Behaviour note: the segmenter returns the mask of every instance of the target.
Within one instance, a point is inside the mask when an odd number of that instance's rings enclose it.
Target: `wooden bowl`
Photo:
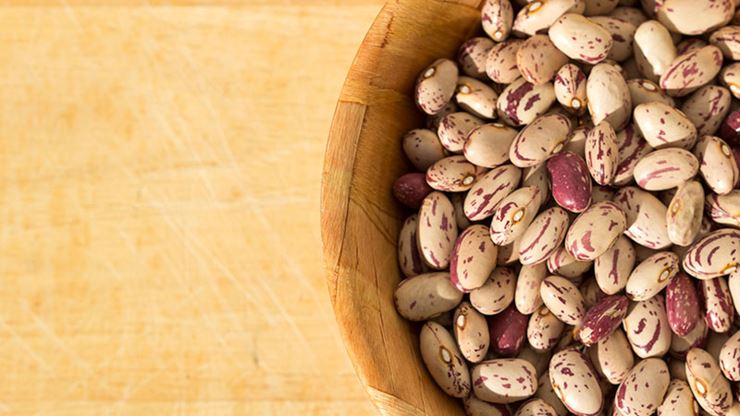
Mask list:
[[[401,277],[396,258],[397,233],[407,213],[391,196],[391,185],[399,175],[411,170],[403,155],[400,139],[407,130],[422,126],[425,119],[412,101],[414,83],[421,70],[440,57],[454,57],[460,44],[479,30],[481,0],[395,0],[387,3],[376,19],[360,48],[347,77],[335,113],[326,150],[322,184],[321,223],[325,262],[330,294],[339,328],[356,371],[380,413],[390,415],[464,415],[460,402],[445,395],[430,378],[422,362],[418,346],[418,329],[405,321],[396,313],[393,302],[393,292]]]

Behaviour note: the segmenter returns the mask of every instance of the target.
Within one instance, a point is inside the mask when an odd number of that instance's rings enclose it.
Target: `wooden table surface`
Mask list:
[[[216,2],[116,0],[103,8],[87,0],[29,0],[0,7],[0,327],[0,415],[370,415],[375,413],[352,369],[335,326],[323,275],[319,231],[319,183],[326,135],[341,84],[361,39],[381,6],[382,0],[225,0]]]

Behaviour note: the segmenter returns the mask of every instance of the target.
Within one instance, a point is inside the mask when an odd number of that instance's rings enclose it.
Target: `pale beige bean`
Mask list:
[[[636,7],[616,7],[612,12],[608,14],[611,17],[616,18],[622,20],[631,24],[636,28],[640,26],[644,22],[649,19],[642,10]]]
[[[627,228],[625,235],[641,246],[651,249],[662,249],[672,245],[667,233],[666,214],[667,208],[653,195],[638,188],[629,186],[618,190],[614,200],[627,215]]]
[[[401,270],[405,277],[412,277],[421,274],[428,270],[421,257],[417,239],[418,221],[418,214],[411,214],[404,222],[399,233],[397,246],[398,260]]]
[[[616,136],[616,140],[618,147],[618,164],[613,184],[619,186],[623,186],[633,181],[633,177],[634,168],[641,158],[650,153],[653,149],[643,137],[641,132],[632,125],[628,125],[626,128],[618,132]]]
[[[668,147],[679,147],[685,149],[691,149],[696,142],[697,138],[697,130],[693,123],[679,110],[669,105],[659,102],[651,102],[636,106],[634,112],[634,121],[642,133],[649,145],[656,149]]]
[[[634,35],[634,50],[636,62],[641,73],[647,78],[653,81],[657,81],[660,75],[665,72],[677,56],[676,48],[671,38],[669,31],[660,22],[653,20],[649,20],[638,26]]]
[[[522,181],[521,186],[524,187],[533,187],[539,190],[538,195],[540,202],[540,206],[548,200],[550,195],[550,180],[549,180],[545,163],[540,164],[523,169]]]
[[[670,383],[666,394],[662,404],[658,407],[657,412],[658,416],[694,416],[699,414],[699,405],[694,399],[693,395],[689,386],[684,380],[673,379]]]
[[[726,86],[730,91],[735,98],[740,98],[740,63],[733,63],[733,64],[726,66],[721,72],[719,77],[722,84]]]
[[[669,370],[665,362],[658,358],[650,358],[641,361],[635,365],[617,390],[615,404],[617,409],[625,415],[648,416],[653,415],[657,408],[662,403],[669,386],[670,380]]]
[[[694,149],[694,154],[697,158],[700,164],[700,172],[705,182],[714,193],[721,195],[727,194],[732,191],[738,181],[739,174],[737,164],[733,155],[732,151],[725,141],[717,137],[707,135],[701,137]]]
[[[569,63],[561,67],[556,73],[554,83],[554,92],[557,100],[564,108],[576,114],[583,114],[587,109],[586,86],[586,76],[578,66]]]
[[[576,154],[583,158],[585,157],[585,143],[588,131],[591,127],[581,126],[573,129],[569,135],[568,141],[564,148],[563,152],[571,152]]]
[[[655,254],[642,262],[635,267],[630,276],[627,283],[626,292],[632,301],[642,301],[651,298],[661,291],[669,284],[671,280],[679,271],[679,258],[675,253],[668,251],[664,251]]]
[[[660,357],[669,351],[672,336],[666,313],[664,300],[662,295],[657,295],[647,300],[633,303],[631,304],[629,312],[623,321],[623,328],[633,350],[640,358]]]
[[[505,404],[522,400],[533,396],[537,387],[537,377],[535,368],[527,361],[515,358],[497,359],[485,361],[475,366],[471,374],[474,392],[477,397],[488,402]]]
[[[509,0],[486,0],[481,10],[481,17],[483,29],[491,38],[497,42],[501,42],[508,38],[512,28],[514,15],[512,6]]]
[[[733,381],[740,381],[740,331],[738,331],[725,342],[720,352],[719,361],[720,368],[727,379]]]
[[[698,237],[703,219],[704,207],[704,189],[698,181],[692,180],[684,183],[679,186],[677,191],[671,200],[666,213],[666,221],[668,236],[671,242],[680,246],[688,246]]]
[[[493,119],[497,117],[496,106],[498,95],[490,86],[472,77],[461,76],[458,80],[457,89],[455,98],[460,108],[477,117],[485,119]]]
[[[482,80],[486,80],[486,75],[485,71],[487,58],[490,50],[495,43],[486,37],[475,37],[468,40],[461,45],[458,51],[457,60],[462,71],[467,76]]]
[[[693,154],[686,150],[678,148],[664,148],[654,151],[646,155],[636,165],[633,173],[636,182],[640,187],[649,191],[657,191],[664,190],[676,187],[695,176],[699,169],[699,162]]]
[[[623,331],[619,328],[605,339],[590,347],[588,350],[591,361],[598,372],[610,383],[616,385],[620,384],[627,376],[634,365],[634,356],[629,343]]]
[[[709,328],[704,319],[699,319],[696,325],[689,333],[684,336],[680,336],[674,333],[671,343],[670,352],[671,356],[685,359],[687,352],[693,348],[704,346],[708,338]]]
[[[505,90],[500,94],[497,104],[498,112],[501,120],[512,126],[519,126],[528,124],[547,111],[555,100],[554,89],[552,83],[547,83],[539,85],[534,85],[528,82],[524,78],[520,78],[507,86]]]
[[[516,55],[516,60],[519,71],[526,80],[531,83],[537,85],[543,84],[552,80],[559,68],[568,62],[568,57],[560,51],[546,35],[539,34],[526,39],[520,46]]]
[[[439,59],[423,70],[416,81],[415,94],[415,100],[418,107],[426,113],[432,115],[440,112],[451,99],[456,89],[458,76],[458,69],[456,63],[448,59]]]
[[[462,292],[468,292],[481,286],[487,281],[489,276],[496,266],[497,248],[489,238],[489,231],[487,226],[477,224],[469,227],[462,232],[457,239],[453,248],[450,261],[450,275],[453,285]]]
[[[541,399],[533,399],[524,403],[516,412],[515,416],[556,416],[558,415],[555,409],[548,403]]]
[[[421,171],[425,171],[435,162],[445,157],[447,153],[438,138],[435,132],[427,129],[413,129],[406,133],[402,139],[403,150],[407,157],[417,170]]]
[[[426,176],[426,180],[429,186],[435,190],[447,192],[460,192],[465,191],[471,188],[476,180],[478,172],[478,168],[461,155],[457,155],[444,158],[436,162],[427,169]]]
[[[548,259],[546,263],[550,273],[562,276],[570,279],[574,279],[578,278],[588,271],[594,263],[591,261],[579,261],[573,258],[563,246],[560,246]]]
[[[557,353],[552,357],[549,367],[550,382],[555,393],[565,406],[573,413],[587,415],[596,415],[603,409],[603,395],[597,377],[586,357],[580,352],[574,348],[568,348]]]
[[[686,35],[699,35],[711,31],[728,23],[732,18],[735,7],[734,0],[666,0],[661,2],[656,12],[657,19],[665,25],[669,30]]]
[[[416,321],[423,321],[440,315],[455,308],[462,301],[463,293],[456,289],[450,282],[449,273],[443,272],[421,274],[401,281],[395,289],[394,302],[398,313],[407,320]]]
[[[470,374],[466,363],[461,355],[451,334],[442,326],[433,322],[427,322],[422,328],[420,336],[420,346],[422,358],[432,377],[444,392],[453,397],[462,398],[467,397],[471,390]]]
[[[592,121],[595,125],[605,120],[610,123],[615,130],[620,130],[624,128],[629,120],[632,107],[630,93],[624,78],[618,69],[612,65],[601,63],[592,68],[587,80],[587,94],[588,106],[591,116]]]
[[[727,26],[714,31],[709,38],[710,43],[720,48],[726,58],[734,60],[740,60],[740,26]]]
[[[686,53],[675,58],[668,69],[661,75],[659,84],[670,96],[679,97],[687,95],[710,82],[719,72],[722,66],[723,57],[721,51],[715,45],[709,45]]]
[[[706,280],[732,273],[738,268],[738,264],[740,253],[740,230],[724,228],[712,232],[695,242],[688,251],[683,259],[683,268],[689,274],[701,280]]]
[[[521,169],[509,164],[505,164],[493,169],[477,180],[470,189],[465,198],[464,205],[464,211],[467,218],[473,221],[478,221],[490,217],[494,213],[496,205],[505,197],[510,193],[517,188],[521,178]]]
[[[493,168],[509,161],[508,151],[517,133],[516,130],[501,123],[492,123],[479,126],[470,131],[465,142],[463,149],[463,153],[466,159],[477,166],[488,168]]]
[[[591,64],[596,64],[606,59],[613,44],[611,33],[603,27],[583,16],[579,14],[571,13],[567,13],[562,16],[552,24],[548,31],[549,37],[553,44],[569,58]]]
[[[585,147],[585,159],[589,172],[596,183],[603,185],[607,185],[611,184],[615,177],[618,165],[618,147],[616,133],[610,124],[603,120],[588,132]]]
[[[420,208],[417,235],[419,245],[423,259],[427,265],[434,269],[440,270],[448,267],[452,250],[458,234],[458,230],[455,218],[453,205],[443,193],[435,191],[430,193],[424,200]]]
[[[533,221],[522,236],[520,240],[519,255],[519,261],[524,265],[542,263],[558,248],[563,241],[569,224],[569,220],[568,213],[560,207],[554,207],[540,213]]]
[[[513,82],[522,76],[518,69],[516,63],[516,59],[517,51],[524,41],[517,39],[511,39],[493,46],[489,52],[486,62],[486,73],[489,78],[495,82],[499,83],[508,84]]]
[[[579,325],[586,311],[583,296],[575,285],[568,280],[562,277],[553,275],[544,279],[540,287],[540,295],[544,304],[550,311],[555,316],[561,321],[569,325]]]
[[[544,263],[530,265],[523,265],[520,270],[516,281],[516,285],[514,298],[515,306],[520,313],[527,315],[534,313],[543,303],[540,293],[540,287],[542,282],[548,275],[548,271]]]
[[[698,90],[686,99],[680,109],[686,116],[696,127],[698,136],[709,135],[715,134],[725,117],[729,113],[732,97],[728,89],[720,86],[712,85],[707,85]]]
[[[463,302],[456,308],[453,320],[453,329],[457,344],[463,357],[474,364],[484,359],[489,347],[490,339],[487,321],[484,316],[476,310],[467,302]]]
[[[705,319],[708,326],[714,333],[723,334],[728,332],[732,326],[735,311],[733,305],[732,297],[725,277],[721,276],[708,280],[702,280],[700,284],[702,296],[704,300],[705,310]]]
[[[506,309],[514,300],[515,290],[517,286],[517,281],[515,273],[509,268],[505,267],[497,267],[490,275],[487,281],[480,287],[471,291],[469,297],[471,304],[476,310],[485,315],[495,315],[500,313]]]
[[[463,400],[463,406],[467,416],[510,416],[510,411],[506,405],[500,404],[489,403],[479,399],[472,395],[471,395]]]
[[[540,164],[546,160],[552,155],[561,151],[565,145],[571,127],[569,119],[564,115],[556,113],[551,113],[540,116],[519,132],[512,143],[509,150],[509,158],[514,165],[521,168],[531,167]]]
[[[530,346],[535,350],[541,353],[548,351],[554,348],[562,333],[565,328],[565,324],[552,314],[546,306],[542,306],[534,313],[530,317],[527,329],[527,339]]]
[[[448,151],[456,153],[462,153],[463,148],[469,132],[478,126],[485,124],[482,120],[466,112],[454,112],[443,117],[437,130],[437,134],[441,143]]]
[[[594,272],[595,278],[601,290],[608,295],[616,294],[626,287],[627,282],[635,264],[635,251],[630,241],[625,236],[619,236],[616,241],[608,250],[594,260]]]
[[[504,245],[512,243],[521,236],[539,211],[540,203],[539,190],[534,187],[523,187],[511,193],[499,203],[494,213],[490,228],[490,239],[497,245]]]
[[[706,351],[698,348],[694,348],[688,352],[686,359],[686,371],[687,381],[696,399],[701,407],[711,414],[715,413],[723,414],[728,411],[731,406],[733,401],[731,387],[729,383],[723,376],[715,358]]]
[[[657,101],[672,107],[675,105],[673,98],[665,94],[656,83],[647,79],[632,79],[627,81],[628,89],[629,87],[633,108],[639,105]]]
[[[708,214],[714,222],[740,228],[740,190],[734,190],[725,195],[710,194],[706,196],[705,205]]]
[[[565,246],[569,253],[577,260],[583,261],[594,260],[608,250],[625,230],[627,222],[625,214],[618,205],[610,201],[593,204],[576,218],[566,234],[565,241]]]
[[[528,3],[519,11],[513,23],[513,30],[515,34],[531,36],[543,30],[548,28],[560,17],[564,14],[571,11],[577,14],[579,7],[582,14],[585,4],[576,0],[537,0]]]
[[[633,50],[634,34],[636,30],[636,26],[629,22],[615,17],[603,16],[594,16],[589,18],[593,22],[603,27],[610,33],[613,43],[609,51],[607,58],[620,62],[632,57]]]

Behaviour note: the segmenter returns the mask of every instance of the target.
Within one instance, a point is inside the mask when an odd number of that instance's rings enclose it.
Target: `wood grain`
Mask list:
[[[321,262],[318,213],[321,164],[330,118],[351,59],[381,4],[381,0],[245,1],[156,3],[119,1],[115,7],[100,7],[84,1],[35,1],[0,9],[0,279],[0,414],[89,415],[369,415],[375,413],[350,365],[329,306]]]

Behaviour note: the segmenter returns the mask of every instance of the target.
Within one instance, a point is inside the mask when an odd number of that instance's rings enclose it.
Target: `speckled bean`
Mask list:
[[[732,97],[728,89],[720,86],[712,85],[708,85],[699,89],[686,99],[681,107],[682,111],[686,116],[696,127],[698,136],[709,135],[715,134],[723,120],[729,112]]]
[[[531,123],[534,119],[543,114],[547,111],[555,100],[554,90],[552,83],[547,83],[539,85],[535,85],[528,82],[522,77],[508,85],[504,91],[500,94],[497,104],[499,117],[505,122],[513,126],[519,126]]]
[[[475,37],[468,40],[461,45],[458,51],[457,60],[461,71],[467,76],[483,80],[486,79],[485,67],[488,54],[490,50],[494,45],[493,41],[486,37]]]
[[[678,186],[694,177],[699,169],[699,162],[693,154],[686,150],[678,148],[664,148],[654,151],[643,157],[636,165],[633,173],[636,183],[642,188],[651,191],[657,191],[669,189]]]
[[[702,238],[693,244],[683,259],[683,268],[689,274],[699,279],[706,280],[731,273],[737,269],[739,259],[738,258],[740,246],[740,230],[724,228],[712,232]]]
[[[593,22],[599,25],[605,29],[610,33],[613,42],[608,54],[607,58],[620,62],[630,58],[633,52],[633,46],[634,34],[636,30],[636,26],[629,22],[618,18],[606,16],[595,16],[588,18]]]
[[[689,386],[685,381],[675,379],[670,382],[666,395],[662,403],[657,410],[657,416],[695,416],[699,414],[699,404],[695,401]]]
[[[625,296],[619,295],[611,295],[602,299],[587,311],[583,319],[582,324],[578,333],[578,337],[583,344],[587,346],[591,346],[610,336],[620,325],[627,312],[629,301]]]
[[[464,301],[459,305],[455,311],[453,319],[453,329],[457,344],[463,357],[467,360],[474,363],[480,362],[485,356],[489,347],[490,338],[487,323],[485,317],[472,307],[469,303]]]
[[[623,321],[623,328],[633,350],[640,358],[659,357],[665,354],[669,350],[671,342],[671,330],[668,323],[664,301],[662,295],[656,295],[648,300],[632,303],[627,315]]]
[[[588,106],[592,121],[595,125],[605,120],[609,122],[616,131],[623,129],[629,120],[632,108],[630,93],[625,80],[620,72],[615,66],[601,62],[592,68],[587,80],[587,94]]]
[[[516,61],[517,51],[524,41],[519,39],[511,39],[495,45],[494,45],[489,52],[486,62],[486,73],[489,78],[495,82],[505,84],[510,84],[522,76],[517,67]]]
[[[475,366],[472,371],[473,389],[476,396],[480,399],[493,403],[506,404],[526,399],[534,395],[537,385],[537,377],[535,368],[525,360],[513,358],[504,358],[485,361]]]
[[[617,390],[615,401],[615,405],[624,416],[649,416],[654,414],[658,406],[662,403],[670,382],[670,376],[666,363],[659,358],[649,358],[641,361],[634,366]]]
[[[514,15],[512,6],[509,0],[486,0],[481,10],[481,17],[483,29],[491,38],[497,42],[504,41],[509,35],[512,28]]]
[[[694,348],[689,351],[686,358],[686,371],[687,381],[699,405],[711,414],[723,414],[729,409],[733,402],[731,386],[727,380],[722,376],[720,367],[715,359],[706,351],[698,348]]]
[[[465,142],[463,149],[463,153],[466,159],[477,166],[488,168],[493,168],[508,162],[508,151],[517,133],[516,130],[501,123],[492,123],[479,126],[470,131]]]
[[[679,186],[677,191],[671,200],[666,213],[666,220],[668,235],[672,243],[682,246],[688,246],[697,238],[703,221],[704,203],[704,192],[701,184],[697,181],[692,180],[683,183]]]
[[[500,201],[494,213],[490,227],[490,239],[497,245],[504,245],[512,243],[523,234],[534,218],[539,210],[540,204],[539,190],[534,187],[524,187],[510,193],[507,197]]]
[[[568,57],[572,59],[582,61],[591,64],[596,64],[606,59],[613,44],[611,33],[603,27],[583,16],[579,14],[572,13],[568,13],[563,15],[551,25],[548,31],[549,37],[554,45]]]
[[[558,416],[556,410],[548,403],[541,399],[533,399],[524,403],[516,412],[515,416]]]
[[[588,349],[590,359],[597,371],[610,383],[616,385],[620,384],[627,376],[634,365],[634,356],[626,337],[621,329],[617,329],[607,337]]]
[[[460,192],[465,191],[471,188],[476,179],[478,169],[462,155],[457,155],[444,158],[436,162],[427,170],[426,177],[426,181],[430,187],[438,191],[453,192]]]
[[[421,171],[425,171],[433,164],[437,161],[445,157],[447,153],[438,138],[435,132],[427,129],[412,129],[403,136],[402,141],[403,150],[407,157],[417,170]]]
[[[699,49],[709,44],[701,38],[691,37],[687,37],[677,44],[676,45],[677,55],[683,55],[683,54],[694,50]]]
[[[740,331],[737,332],[725,342],[720,352],[719,361],[719,365],[723,373],[728,380],[735,381],[740,381]]]
[[[520,239],[519,256],[519,261],[524,265],[534,264],[544,262],[560,245],[563,241],[568,228],[569,220],[567,212],[559,207],[553,207],[542,212],[535,218]]]
[[[548,259],[546,263],[550,273],[565,277],[569,279],[575,279],[580,277],[590,269],[593,263],[592,261],[579,261],[574,259],[563,246],[560,246]]]
[[[614,130],[608,122],[602,121],[588,132],[585,147],[585,158],[588,169],[595,182],[601,185],[609,185],[614,179],[618,165],[618,148],[616,134]]]
[[[592,185],[587,166],[584,160],[573,152],[563,152],[553,156],[547,160],[546,165],[551,179],[552,193],[553,197],[558,204],[569,211],[577,213],[583,212],[591,203]]]
[[[541,399],[550,405],[555,411],[558,416],[568,416],[568,411],[557,396],[550,382],[549,373],[546,368],[544,372],[540,376],[538,382],[538,386],[535,397]]]
[[[706,312],[705,317],[706,322],[710,329],[717,333],[726,333],[731,329],[735,311],[733,306],[733,302],[725,276],[721,276],[708,280],[703,280],[699,282]]]
[[[653,20],[648,20],[638,26],[634,35],[634,48],[635,58],[638,64],[638,68],[643,76],[653,81],[657,81],[659,76],[664,73],[677,56],[676,48],[672,41],[671,36],[667,29],[660,22]]]
[[[456,153],[462,153],[465,142],[470,131],[476,127],[485,123],[482,120],[466,112],[454,112],[443,117],[437,130],[437,134],[441,143],[448,151]]]
[[[398,313],[406,319],[413,321],[423,321],[437,316],[456,307],[462,299],[463,294],[452,285],[449,278],[449,273],[443,272],[421,274],[408,278],[400,282],[395,290],[394,301]]]
[[[552,155],[561,151],[568,137],[571,125],[569,119],[562,114],[554,113],[550,113],[539,117],[519,132],[512,143],[509,152],[509,158],[514,165],[522,168],[534,166],[543,162]]]
[[[670,95],[676,97],[684,96],[694,91],[710,82],[719,72],[722,66],[723,57],[721,51],[715,45],[709,45],[686,53],[675,58],[671,64],[660,77],[659,85]]]
[[[495,315],[500,313],[512,304],[517,283],[516,275],[510,268],[504,267],[497,267],[490,275],[487,281],[480,287],[471,291],[469,296],[470,302],[475,309],[485,315]]]
[[[740,314],[740,272],[733,272],[729,277],[728,281],[728,285],[736,310],[737,313]]]
[[[436,113],[431,115],[429,114],[426,115],[426,123],[425,121],[426,128],[434,130],[436,132],[442,119],[447,115],[454,112],[458,112],[459,108],[453,99],[443,106],[441,110]]]
[[[661,102],[672,107],[675,105],[673,98],[664,93],[656,83],[647,79],[629,79],[627,83],[630,93],[633,107],[643,104],[653,102]]]
[[[657,4],[656,16],[667,28],[675,32],[687,35],[699,35],[710,31],[726,24],[732,19],[735,7],[734,0],[665,0]]]
[[[586,5],[576,0],[537,0],[526,4],[519,12],[513,22],[513,29],[515,33],[520,35],[525,34],[531,36],[549,27],[559,18],[564,14],[570,11],[577,12],[581,6],[580,13]]]
[[[466,293],[483,285],[496,266],[497,248],[489,237],[489,229],[483,225],[472,225],[463,231],[458,237],[451,253],[450,266],[450,275],[452,283],[459,290]]]
[[[517,50],[516,59],[518,70],[526,80],[531,83],[537,85],[543,84],[552,80],[559,68],[568,62],[568,57],[559,50],[553,43],[547,35],[540,34],[527,38]]]
[[[550,350],[555,347],[562,333],[565,328],[565,324],[552,314],[546,306],[541,306],[537,311],[530,316],[527,329],[527,339],[530,346],[538,352],[545,352]]]
[[[740,228],[740,190],[734,190],[725,195],[710,194],[706,196],[705,204],[705,208],[709,216],[714,222]]]
[[[479,118],[486,119],[494,119],[497,115],[497,111],[496,106],[498,95],[495,90],[483,82],[471,77],[461,76],[458,80],[457,88],[455,98],[460,108]]]
[[[453,397],[462,398],[466,397],[470,394],[471,388],[470,372],[464,359],[461,355],[453,337],[443,326],[433,322],[427,322],[422,327],[420,337],[420,346],[422,358],[433,379],[447,394]]]
[[[563,322],[569,325],[579,325],[581,322],[586,312],[583,298],[577,287],[570,281],[562,277],[553,275],[546,278],[542,283],[540,287],[540,294],[543,302],[553,315]]]
[[[427,184],[425,173],[411,172],[403,175],[397,178],[392,187],[392,192],[395,198],[404,205],[413,209],[418,209],[427,195],[434,190]]]
[[[686,149],[690,149],[696,143],[697,137],[696,126],[679,110],[666,104],[659,102],[650,102],[652,103],[641,104],[635,107],[634,114],[634,121],[649,145],[656,149],[668,147],[678,147]]]
[[[721,139],[717,137],[707,135],[700,138],[694,149],[694,153],[700,164],[699,171],[705,182],[714,193],[722,195],[726,194],[732,191],[738,181],[739,174],[737,165],[730,147]]]
[[[605,252],[594,260],[594,274],[597,282],[602,291],[610,295],[617,293],[626,287],[627,281],[635,263],[635,251],[630,241],[625,236],[619,236],[614,244]]]
[[[636,243],[650,249],[662,249],[672,245],[667,233],[666,216],[667,208],[654,195],[635,187],[623,187],[616,193],[614,201],[625,213],[627,218],[627,229],[624,233]]]
[[[654,296],[666,287],[679,270],[679,258],[675,253],[668,251],[663,251],[653,255],[636,266],[629,277],[626,288],[627,295],[634,301],[641,301],[646,300]]]
[[[540,200],[540,205],[542,205],[549,200],[550,190],[550,183],[545,163],[544,163],[523,169],[522,181],[521,186],[526,187],[533,187],[539,190],[538,196]]]
[[[448,268],[452,250],[458,234],[458,230],[455,218],[453,205],[443,193],[434,191],[425,198],[419,211],[419,217],[417,235],[419,246],[421,250],[422,258],[429,267],[439,270]]]
[[[464,205],[464,211],[466,216],[473,221],[478,221],[492,216],[498,203],[510,193],[517,188],[521,177],[521,170],[513,165],[507,164],[493,169],[477,180],[470,189],[465,198]]]
[[[456,64],[452,60],[446,59],[439,59],[423,70],[416,81],[415,94],[415,101],[418,107],[424,112],[431,115],[435,114],[442,110],[452,97],[456,88],[458,76],[458,69]]]
[[[615,176],[613,181],[615,185],[622,186],[627,184],[633,180],[634,167],[640,159],[652,151],[653,149],[643,137],[641,132],[632,125],[628,125],[626,128],[618,132],[616,136],[616,140],[618,148],[618,162]]]
[[[575,219],[568,231],[565,238],[565,246],[569,253],[577,260],[583,261],[594,260],[608,250],[625,229],[627,224],[625,214],[618,205],[610,201],[606,201],[592,205]]]
[[[740,60],[740,26],[733,25],[724,27],[717,30],[712,33],[709,38],[710,43],[720,48],[726,58],[734,60]]]
[[[581,415],[596,415],[602,410],[604,403],[601,389],[597,377],[588,360],[582,353],[573,348],[567,348],[557,353],[552,357],[549,368],[550,382],[557,396],[568,409],[573,413]]]
[[[528,320],[528,316],[520,313],[513,304],[499,314],[488,318],[491,347],[496,354],[503,357],[514,357],[519,354],[526,338]]]
[[[572,63],[562,65],[555,75],[554,82],[554,91],[557,101],[566,109],[576,114],[583,114],[586,110],[587,106],[586,89],[586,76],[580,68]]]
[[[418,218],[418,214],[411,214],[404,222],[399,233],[397,246],[398,260],[401,270],[405,277],[412,277],[418,275],[427,271],[427,267],[422,260],[417,240]]]
[[[514,298],[515,305],[520,312],[527,315],[534,313],[543,303],[540,293],[540,287],[542,282],[547,276],[548,271],[544,263],[529,265],[523,265],[516,280],[516,286]]]
[[[679,272],[670,282],[666,288],[666,306],[668,322],[672,331],[679,336],[686,336],[694,329],[700,320],[700,315],[699,300],[696,288],[691,278],[682,272]]]

